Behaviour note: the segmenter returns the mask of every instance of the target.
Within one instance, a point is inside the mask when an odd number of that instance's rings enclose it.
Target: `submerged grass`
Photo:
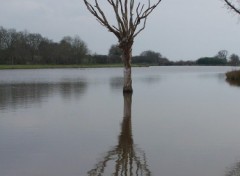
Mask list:
[[[226,74],[227,80],[236,81],[240,81],[240,70],[235,70],[233,71],[227,72]]]

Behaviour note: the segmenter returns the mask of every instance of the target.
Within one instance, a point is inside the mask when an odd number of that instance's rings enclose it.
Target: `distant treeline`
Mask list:
[[[30,33],[26,31],[21,31],[19,32],[14,29],[6,29],[0,26],[0,64],[4,65],[5,64],[9,65],[26,64],[30,65],[33,64],[54,64],[58,65],[65,64],[107,64],[120,63],[122,62],[121,57],[122,54],[120,49],[115,45],[111,46],[107,55],[90,54],[90,52],[85,42],[78,36],[71,37],[67,36],[63,37],[59,42],[55,42],[37,33]],[[224,50],[219,51],[216,56],[212,57],[205,57],[198,59],[195,61],[171,61],[167,58],[161,55],[160,53],[149,50],[143,52],[138,56],[133,56],[132,61],[133,64],[156,65],[239,65],[239,55],[233,54],[228,58],[228,52]]]
[[[58,43],[52,41],[47,38],[43,37],[39,34],[29,33],[26,31],[22,32],[18,32],[14,29],[5,29],[2,27],[0,27],[0,64],[81,64],[85,58],[89,51],[85,43],[78,36],[72,37],[65,37]]]
[[[211,57],[205,57],[199,58],[196,62],[197,65],[220,65],[222,66],[227,65],[231,65],[236,66],[240,64],[240,59],[238,55],[234,54],[231,54],[228,58],[228,51],[226,50],[220,50],[215,56]]]
[[[200,58],[195,61],[186,61],[182,60],[178,61],[172,61],[167,58],[162,56],[160,53],[149,50],[143,52],[138,56],[133,56],[132,59],[132,63],[137,64],[153,65],[166,66],[171,66],[175,65],[180,66],[186,65],[190,66],[193,65],[214,66],[219,66],[232,65],[236,66],[240,64],[240,59],[238,55],[234,54],[233,54],[228,57],[228,52],[225,50],[220,50],[215,56],[211,57],[204,57]],[[109,55],[95,55],[90,57],[94,60],[90,63],[104,64],[111,63],[120,63],[121,61],[121,52],[118,48],[117,45],[112,45],[109,51]]]

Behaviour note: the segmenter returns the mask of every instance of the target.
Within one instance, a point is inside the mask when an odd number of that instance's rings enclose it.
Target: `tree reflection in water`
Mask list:
[[[44,100],[57,93],[61,95],[64,99],[79,98],[83,95],[87,88],[87,81],[83,80],[73,80],[69,79],[54,83],[47,82],[39,83],[29,82],[31,83],[18,83],[4,84],[0,84],[0,109],[13,108],[15,109],[19,107],[26,107],[30,106],[35,103],[39,103],[44,102]]]
[[[230,80],[226,79],[226,81],[229,85],[233,86],[240,87],[240,81],[238,80]]]
[[[96,176],[96,175],[100,176],[104,174],[107,169],[112,166],[113,171],[112,175],[117,176],[134,176],[134,175],[138,176],[142,175],[146,176],[150,176],[151,174],[146,161],[146,157],[144,151],[138,148],[134,145],[132,133],[131,114],[132,98],[132,94],[126,94],[128,93],[124,94],[124,113],[123,120],[121,126],[121,130],[120,134],[118,138],[118,145],[115,146],[112,150],[108,151],[103,159],[95,165],[95,168],[89,171],[88,174],[90,176]]]

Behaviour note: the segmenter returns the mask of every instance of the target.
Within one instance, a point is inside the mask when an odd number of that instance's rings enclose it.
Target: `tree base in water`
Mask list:
[[[123,93],[133,93],[133,89],[131,88],[123,88]]]

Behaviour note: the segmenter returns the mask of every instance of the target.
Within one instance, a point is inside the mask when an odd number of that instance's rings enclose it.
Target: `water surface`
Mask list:
[[[240,87],[225,82],[225,72],[234,69],[230,67],[146,67],[133,69],[133,84],[134,92],[132,97],[122,95],[122,68],[82,69],[5,70],[0,70],[0,176],[75,176],[96,175],[100,173],[107,176],[112,174],[121,175],[136,175],[142,171],[143,175],[163,176],[219,176],[234,175],[234,170],[239,172],[240,150],[240,113],[239,109],[240,99]]]

